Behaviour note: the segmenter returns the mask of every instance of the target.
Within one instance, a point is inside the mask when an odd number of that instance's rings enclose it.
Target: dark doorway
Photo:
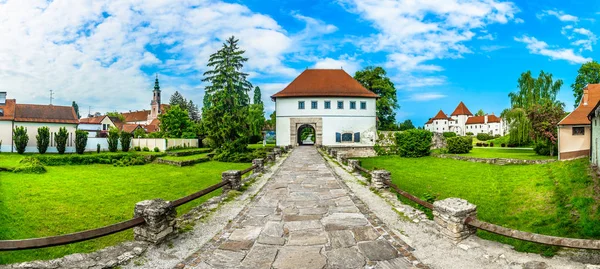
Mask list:
[[[305,125],[301,125],[298,129],[297,136],[297,141],[298,145],[314,145],[315,143],[316,135],[314,127],[308,124],[303,124]]]

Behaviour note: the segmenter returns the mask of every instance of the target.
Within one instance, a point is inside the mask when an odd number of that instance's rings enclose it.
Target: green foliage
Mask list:
[[[75,111],[77,118],[80,119],[81,117],[79,110],[78,104],[74,101],[72,102],[72,106]]]
[[[485,112],[481,109],[479,109],[474,116],[485,116]]]
[[[600,65],[597,61],[592,61],[583,64],[578,71],[578,74],[574,83],[570,86],[573,90],[573,94],[575,98],[575,102],[574,106],[577,107],[580,101],[583,94],[583,90],[586,85],[591,84],[596,84],[600,83]]]
[[[141,147],[137,146],[136,145],[133,149],[136,151],[139,151],[137,152],[141,151]]]
[[[177,90],[170,98],[170,102],[168,103],[172,106],[170,107],[178,106],[182,109],[180,110],[186,111],[188,116],[190,120],[195,122],[200,121],[200,116],[198,107],[194,104],[192,100],[188,100],[181,95]]]
[[[151,151],[150,150],[148,147],[144,147],[142,150],[142,151],[147,152]]]
[[[156,146],[153,150],[155,151],[153,152],[160,152],[159,148],[157,147]]]
[[[146,131],[142,128],[138,128],[134,131],[133,136],[133,138],[146,138],[147,136]]]
[[[446,139],[447,138],[456,137],[457,136],[456,133],[452,132],[444,132],[443,135]]]
[[[29,140],[29,137],[27,133],[27,128],[26,128],[22,126],[18,126],[13,129],[13,138],[15,146],[17,150],[17,153],[22,154],[24,153]]]
[[[401,131],[403,131],[411,129],[415,129],[415,127],[410,119],[408,119],[403,122],[399,124],[399,128],[397,128]]]
[[[20,162],[20,165],[13,170],[14,173],[19,173],[38,174],[42,174],[46,172],[45,168],[39,160],[33,157],[25,157],[27,158],[23,158]]]
[[[394,155],[398,154],[398,148],[396,142],[395,132],[385,133],[377,130],[377,134],[378,138],[373,148],[377,155],[379,156],[390,155]]]
[[[75,141],[75,145],[77,154],[83,154],[85,150],[87,144],[88,136],[88,132],[86,131],[80,130],[76,130],[75,135],[76,136]]]
[[[536,143],[535,142],[534,149],[535,153],[542,156],[553,156],[557,155],[558,151],[558,147],[555,144],[548,141],[543,140]]]
[[[119,130],[113,127],[112,127],[109,129],[107,141],[108,143],[108,148],[110,152],[115,152],[118,150],[119,134],[120,133]]]
[[[187,111],[183,110],[177,105],[171,107],[168,111],[159,115],[160,125],[161,132],[164,132],[165,136],[169,138],[183,138],[185,133],[185,136],[193,136],[195,139],[195,126],[189,117]]]
[[[314,142],[315,142],[315,136],[314,129],[312,128],[303,128],[302,130],[301,137],[301,141],[305,141],[310,135],[311,137],[311,141]]]
[[[66,145],[68,138],[69,135],[67,129],[64,127],[60,127],[58,132],[55,134],[54,138],[57,150],[59,154],[64,154],[64,153],[66,149]]]
[[[262,103],[258,103],[260,104],[255,104],[249,105],[248,112],[248,117],[247,121],[249,125],[252,136],[258,137],[258,140],[254,141],[254,143],[262,139],[262,131],[265,125],[264,108]],[[252,143],[252,141],[249,142]]]
[[[557,102],[554,103],[550,102],[545,102],[547,103],[533,105],[529,110],[528,117],[532,127],[533,133],[533,137],[537,142],[535,149],[539,148],[539,142],[543,142],[549,154],[552,156],[557,152],[556,147],[558,140],[558,135],[557,131],[559,122],[563,119],[566,113],[564,111],[564,104]],[[539,154],[542,155],[547,155],[545,154]],[[546,151],[542,152],[546,153]]]
[[[136,159],[135,163],[139,160],[143,160],[145,162],[141,164],[151,161],[154,156],[148,156],[138,155],[127,153],[101,153],[99,154],[85,154],[47,155],[42,155],[31,157],[38,160],[44,165],[51,166],[74,165],[104,164],[113,164],[122,161],[123,159],[128,160]],[[127,163],[128,161],[123,162]]]
[[[115,111],[113,112],[107,112],[106,115],[110,117],[116,118],[121,122],[125,123],[125,117],[120,113]]]
[[[97,153],[100,153],[101,149],[101,146],[98,142],[97,147],[97,151],[96,149]]]
[[[478,140],[482,141],[486,141],[494,138],[493,137],[493,136],[487,133],[478,133],[476,137],[477,137]]]
[[[386,71],[381,67],[373,67],[371,66],[355,73],[354,78],[361,83],[364,87],[380,96],[376,102],[377,117],[380,123],[379,130],[396,130],[395,109],[399,108],[395,87],[391,80],[387,76]]]
[[[396,140],[396,144],[398,148],[398,152],[400,156],[413,158],[418,157],[428,156],[430,153],[431,144],[433,135],[430,131],[426,130],[413,129],[403,132],[397,133],[395,134]]]
[[[120,133],[120,140],[123,153],[124,152],[128,152],[131,146],[132,135],[129,133],[124,131]]]
[[[269,118],[266,122],[266,126],[267,125],[265,129],[272,130],[276,130],[276,111],[272,112]]]
[[[253,104],[263,104],[261,91],[259,87],[257,85],[254,89],[253,102]]]
[[[466,136],[464,137],[452,137],[447,139],[447,144],[448,152],[454,154],[462,154],[470,152],[473,148],[473,141],[472,137]]]
[[[204,138],[202,141],[202,146],[207,147],[214,149],[216,148],[216,143],[210,138]]]
[[[42,154],[46,153],[47,150],[50,142],[50,132],[49,127],[45,126],[37,129],[37,133],[36,137],[37,147],[39,153]]]
[[[475,135],[471,132],[466,132],[467,137],[468,136],[470,136]]]

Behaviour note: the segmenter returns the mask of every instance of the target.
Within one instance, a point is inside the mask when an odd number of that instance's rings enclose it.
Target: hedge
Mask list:
[[[478,140],[482,141],[486,141],[494,138],[492,137],[494,136],[489,135],[491,134],[483,133],[478,133],[476,137],[477,137]]]
[[[430,155],[430,150],[432,142],[432,137],[433,135],[430,131],[421,129],[413,129],[398,133],[395,134],[396,142],[398,148],[398,152],[401,157],[421,157]]]
[[[448,138],[447,141],[448,152],[454,154],[461,154],[470,152],[470,151],[473,147],[473,141],[472,137],[451,137],[453,138]]]
[[[444,132],[443,135],[446,138],[450,138],[458,136],[455,134],[457,133],[451,132]]]
[[[72,165],[102,164],[114,164],[118,162],[122,162],[124,159],[126,163],[144,164],[153,161],[156,156],[152,155],[145,156],[125,153],[110,154],[106,153],[100,153],[102,154],[78,155],[74,154],[70,154],[58,156],[54,155],[44,155],[35,157],[43,164],[49,166]]]

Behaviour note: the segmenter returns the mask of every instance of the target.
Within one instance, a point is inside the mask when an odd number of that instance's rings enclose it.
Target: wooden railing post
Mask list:
[[[161,199],[156,199],[152,200],[147,200],[139,202],[135,205],[134,213],[134,217],[144,217],[145,223],[137,227],[134,227],[134,236],[135,240],[149,242],[155,244],[162,242],[165,238],[174,232],[175,219],[177,214],[175,208],[172,206],[170,201],[165,201]]]
[[[477,229],[466,224],[465,220],[470,217],[476,217],[476,206],[463,199],[457,198],[449,198],[433,202],[433,213],[435,225],[439,232],[451,240],[455,243],[458,243],[473,234],[475,234]]]
[[[258,159],[253,159],[252,162],[253,166],[257,166],[254,169],[255,172],[259,172],[260,173],[264,172],[264,159],[260,158]]]
[[[241,187],[241,172],[238,170],[229,170],[222,173],[222,181],[225,182],[230,182],[230,184],[226,185],[223,187],[223,191],[226,192],[230,190],[234,190],[239,191]]]
[[[385,170],[375,170],[371,172],[371,181],[372,187],[373,187],[378,190],[381,190],[386,188],[389,187],[385,182],[391,181],[391,174],[389,171]]]
[[[356,172],[357,170],[358,165],[359,167],[359,160],[354,159],[350,159],[349,158],[348,163],[349,168],[350,166],[351,172]]]

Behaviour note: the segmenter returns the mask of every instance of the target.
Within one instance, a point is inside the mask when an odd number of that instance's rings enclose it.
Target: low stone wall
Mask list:
[[[372,146],[366,146],[344,147],[340,147],[330,146],[326,148],[328,148],[332,150],[334,150],[338,153],[344,153],[344,154],[346,158],[359,157],[373,157],[378,155],[376,153]]]
[[[210,161],[210,158],[206,157],[201,158],[193,160],[177,161],[162,159],[164,158],[159,158],[157,159],[157,163],[159,163],[171,165],[180,167],[193,165],[194,164],[206,162]]]
[[[500,165],[518,165],[541,164],[545,164],[557,161],[555,160],[528,160],[520,159],[498,158],[480,158],[464,156],[445,154],[432,155],[439,158],[452,159],[466,161],[491,164]]]

